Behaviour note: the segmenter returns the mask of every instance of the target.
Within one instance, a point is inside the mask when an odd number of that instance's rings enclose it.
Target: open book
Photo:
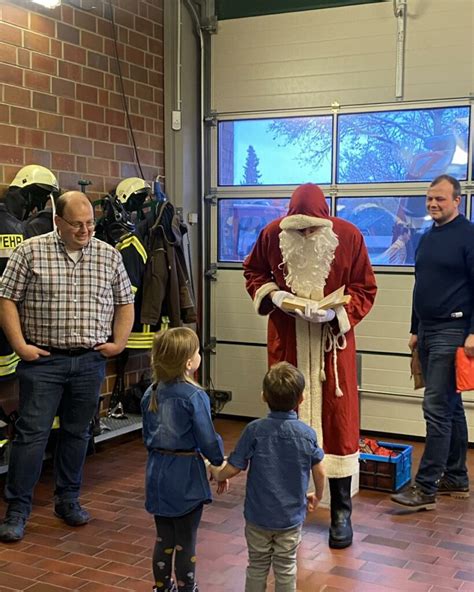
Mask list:
[[[335,307],[336,306],[348,304],[350,302],[351,296],[347,294],[344,294],[345,284],[338,289],[322,298],[319,302],[314,300],[296,296],[292,299],[283,299],[281,309],[293,312],[298,309],[304,311],[307,303],[317,305],[318,309],[327,310]]]

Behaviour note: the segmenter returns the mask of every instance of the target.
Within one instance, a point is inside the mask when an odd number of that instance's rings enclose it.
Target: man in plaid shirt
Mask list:
[[[13,442],[5,490],[8,507],[5,519],[0,528],[0,541],[9,542],[23,539],[25,524],[31,512],[33,489],[40,476],[43,456],[54,417],[59,414],[60,428],[55,463],[55,514],[71,526],[86,524],[91,517],[78,503],[83,469],[89,437],[89,424],[96,411],[107,359],[120,353],[125,347],[133,322],[133,297],[130,283],[119,253],[111,246],[92,237],[94,229],[93,207],[87,197],[78,191],[69,191],[57,200],[55,221],[57,230],[24,242],[14,251],[0,280],[0,317],[3,329],[12,347],[21,359],[17,369],[20,387],[19,417]]]

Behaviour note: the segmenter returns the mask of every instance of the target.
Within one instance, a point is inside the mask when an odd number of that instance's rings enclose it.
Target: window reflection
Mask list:
[[[470,107],[447,107],[443,108],[343,114],[338,117],[337,183],[370,183],[412,181],[430,181],[440,174],[449,174],[460,180],[465,180],[467,176]]]
[[[338,198],[336,202],[336,215],[347,220],[357,226],[362,233],[364,237],[371,261],[373,265],[413,265],[416,248],[422,234],[431,227],[432,221],[426,211],[425,196],[406,196],[358,198]],[[465,214],[465,196],[463,196],[460,207],[461,213]]]

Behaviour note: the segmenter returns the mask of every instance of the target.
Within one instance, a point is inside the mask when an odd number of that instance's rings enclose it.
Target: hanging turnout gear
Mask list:
[[[19,170],[10,185],[5,196],[5,201],[8,209],[15,217],[21,220],[26,220],[34,210],[39,211],[44,209],[48,200],[53,198],[59,195],[59,187],[57,179],[50,170],[40,165],[32,164],[26,166]]]
[[[114,246],[125,236],[133,232],[136,227],[131,220],[130,216],[121,203],[113,195],[109,194],[98,202],[94,202],[93,206],[100,204],[102,211],[101,217],[97,220],[95,228],[95,237]]]
[[[127,211],[132,212],[141,210],[146,200],[151,194],[152,190],[150,184],[142,179],[137,177],[123,179],[117,186],[115,192],[117,200],[122,204]]]
[[[24,240],[23,223],[9,212],[5,203],[0,203],[0,277],[3,272],[14,248]],[[10,345],[4,333],[0,329],[0,379],[12,375],[15,371],[19,358]]]

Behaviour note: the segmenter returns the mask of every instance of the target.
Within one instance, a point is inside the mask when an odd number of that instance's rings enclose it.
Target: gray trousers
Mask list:
[[[246,521],[245,532],[248,547],[249,561],[246,573],[246,579],[245,592],[265,592],[270,568],[272,565],[275,578],[275,592],[296,592],[297,550],[301,540],[302,526],[283,531],[268,530],[259,528]]]

